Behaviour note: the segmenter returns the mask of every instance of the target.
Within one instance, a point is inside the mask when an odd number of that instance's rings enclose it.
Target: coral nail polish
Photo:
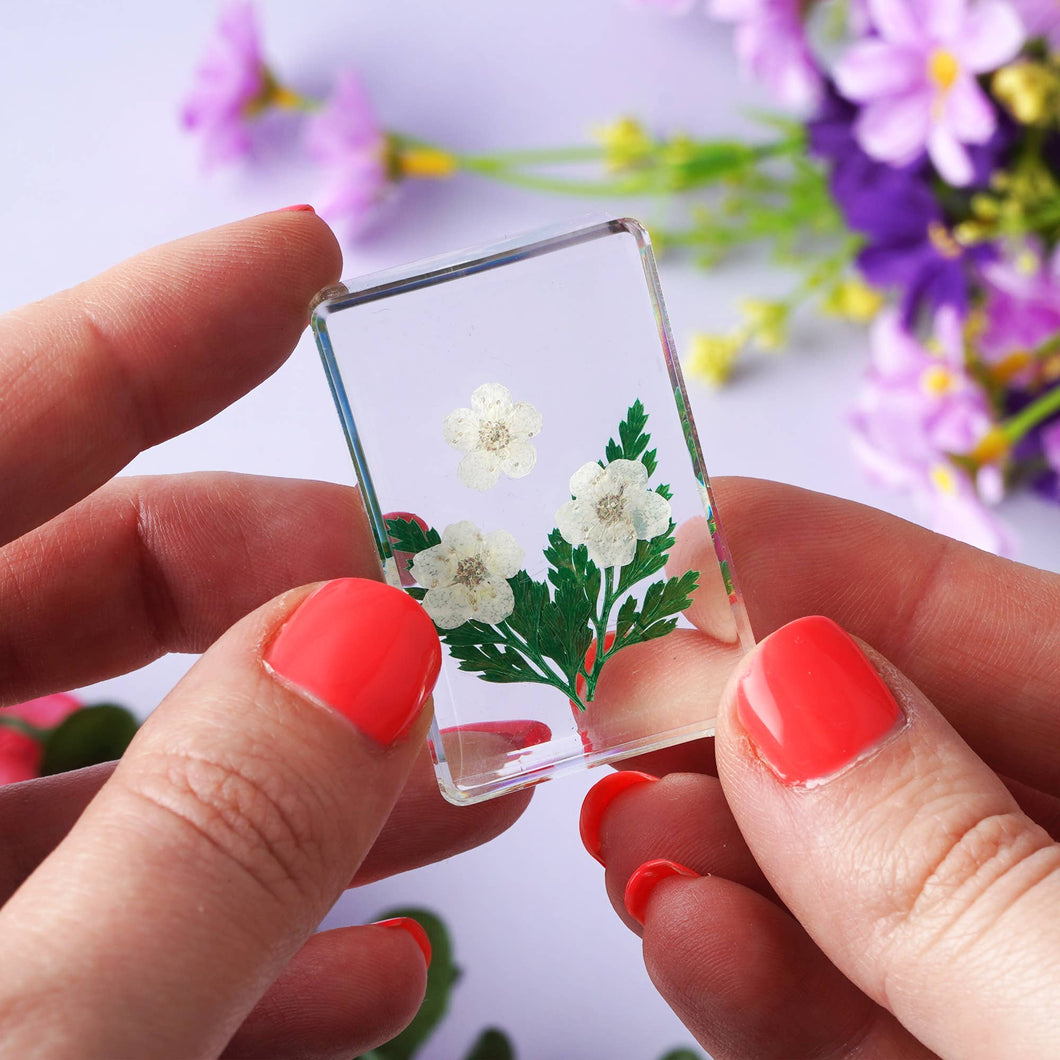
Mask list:
[[[631,787],[646,783],[655,782],[657,778],[649,774],[632,770],[623,770],[606,775],[591,788],[584,799],[580,815],[579,827],[581,839],[588,853],[602,865],[606,864],[602,856],[600,831],[603,817],[606,811],[617,796]]]
[[[275,212],[284,212],[291,211],[316,213],[313,206],[309,204],[296,204],[281,208]]]
[[[521,720],[475,723],[441,729],[441,735],[468,733],[479,733],[498,736],[510,741],[513,748],[522,749],[532,747],[546,742],[552,738],[552,729],[543,722],[531,719]]]
[[[663,859],[657,859],[645,863],[636,869],[629,879],[624,894],[624,903],[630,916],[643,926],[651,895],[659,884],[665,880],[674,877],[682,877],[691,879],[700,878],[699,874],[688,868],[675,862]]]
[[[426,931],[418,921],[410,917],[399,917],[377,922],[373,926],[384,927],[408,932],[412,936],[423,955],[425,963],[429,968],[431,962],[432,950],[431,944]]]
[[[737,719],[777,777],[789,784],[807,784],[831,776],[867,753],[895,728],[902,716],[893,694],[853,638],[831,620],[820,615],[794,620],[763,641],[737,685],[736,698]]]
[[[342,579],[328,582],[306,599],[283,626],[264,656],[269,667],[285,681],[346,717],[364,734],[386,747],[408,732],[432,690],[441,665],[441,647],[432,622],[416,601],[401,591],[379,582],[361,579]]]

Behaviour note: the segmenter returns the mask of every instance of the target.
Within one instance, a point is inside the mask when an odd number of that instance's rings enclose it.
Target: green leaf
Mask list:
[[[649,476],[653,475],[657,466],[657,449],[647,450],[651,435],[644,431],[649,417],[638,398],[628,410],[626,417],[619,425],[619,442],[609,438],[605,451],[608,462],[619,459],[642,460]]]
[[[448,1010],[452,989],[461,973],[454,963],[449,933],[443,921],[430,911],[419,908],[395,908],[387,911],[376,919],[383,920],[409,916],[419,922],[426,931],[431,944],[432,955],[427,974],[427,985],[424,999],[417,1014],[401,1034],[372,1052],[383,1060],[409,1060],[427,1040]]]
[[[138,728],[137,719],[125,708],[111,702],[84,707],[69,716],[45,739],[41,775],[50,775],[114,760],[121,757]]]
[[[506,1034],[496,1028],[486,1028],[479,1037],[465,1060],[515,1060],[515,1053],[514,1048]]]
[[[664,1055],[660,1060],[704,1060],[703,1055],[693,1049],[685,1048],[677,1048]]]
[[[394,551],[407,552],[414,555],[429,548],[441,543],[441,537],[434,528],[429,528],[425,531],[416,521],[399,518],[385,520],[386,527],[390,540],[391,546]]]
[[[699,571],[688,571],[680,576],[652,583],[647,589],[638,609],[630,609],[629,600],[624,602],[619,613],[619,620],[625,631],[617,636],[612,650],[617,651],[627,646],[667,635],[676,627],[678,615],[691,604],[691,596],[698,584]]]

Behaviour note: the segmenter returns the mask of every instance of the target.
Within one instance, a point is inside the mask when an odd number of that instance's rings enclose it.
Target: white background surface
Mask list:
[[[0,310],[66,287],[148,245],[251,213],[315,198],[316,176],[293,151],[273,153],[256,170],[200,175],[197,145],[178,131],[176,113],[215,17],[215,4],[61,3],[10,4],[0,29],[0,232]],[[321,91],[344,63],[361,69],[386,125],[467,151],[579,143],[592,126],[631,112],[660,127],[721,135],[747,129],[740,107],[767,102],[739,84],[726,30],[698,16],[676,21],[623,7],[619,0],[540,0],[531,4],[425,1],[276,3],[262,4],[267,49],[279,74],[304,91]],[[487,1023],[507,1029],[523,1057],[625,1057],[651,1060],[691,1038],[652,989],[640,961],[639,942],[618,922],[603,893],[601,869],[581,850],[576,825],[581,796],[595,776],[543,786],[522,821],[484,850],[346,895],[327,925],[368,920],[394,902],[430,905],[449,921],[464,974],[451,1013],[424,1057],[457,1059]],[[864,365],[864,336],[856,330],[806,320],[786,357],[755,366],[719,395],[693,385],[692,392],[711,473],[759,475],[851,497],[910,516],[907,501],[868,485],[850,456],[842,415]],[[213,468],[350,481],[347,454],[309,336],[278,375],[211,423],[143,455],[131,466],[138,474]],[[487,186],[467,178],[406,193],[371,240],[345,248],[347,275],[461,248],[581,214],[584,204]],[[663,264],[662,278],[679,347],[693,330],[720,330],[733,321],[738,296],[785,291],[785,278],[751,261],[708,275],[679,264]],[[1028,497],[1005,505],[1027,562],[1058,569],[1060,513]],[[144,713],[157,701],[190,660],[173,656],[102,690]]]

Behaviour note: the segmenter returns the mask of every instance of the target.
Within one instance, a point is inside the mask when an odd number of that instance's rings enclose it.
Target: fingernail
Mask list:
[[[419,922],[412,918],[406,917],[399,917],[377,922],[374,926],[390,928],[406,931],[412,936],[422,953],[426,964],[429,968],[431,962],[432,948],[427,932]]]
[[[602,865],[606,865],[602,855],[600,831],[603,817],[606,811],[617,796],[629,788],[643,783],[654,782],[657,778],[649,774],[632,770],[623,770],[606,775],[591,788],[585,797],[581,811],[579,825],[581,839],[588,853]]]
[[[309,596],[285,623],[264,657],[268,666],[284,680],[347,718],[364,734],[386,747],[408,732],[432,690],[441,665],[441,647],[432,622],[416,601],[401,591],[379,582],[362,579],[342,579],[329,582]]]
[[[630,916],[643,926],[648,904],[652,894],[661,882],[672,877],[699,878],[699,874],[688,868],[675,862],[663,859],[659,859],[644,863],[629,877],[624,895],[624,903]]]
[[[530,747],[549,741],[553,734],[548,724],[535,720],[514,720],[468,724],[441,729],[441,735],[469,733],[481,733],[500,736],[512,742],[513,747],[521,749]]]
[[[781,780],[789,784],[808,784],[831,776],[872,750],[897,724],[902,715],[892,693],[852,637],[831,620],[820,615],[795,620],[769,636],[758,649],[738,684],[736,694],[736,717],[766,763]]]
[[[276,211],[279,212],[294,211],[315,213],[314,207],[309,204],[296,204],[294,205],[286,206]]]

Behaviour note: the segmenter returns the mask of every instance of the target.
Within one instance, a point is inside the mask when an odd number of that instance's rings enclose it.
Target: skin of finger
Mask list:
[[[1060,576],[994,557],[872,508],[785,485],[750,479],[722,478],[714,484],[737,577],[758,639],[803,614],[823,614],[879,649],[917,684],[982,758],[998,772],[1049,794],[1060,795],[1060,776],[1054,750],[1060,743],[1060,713],[1056,709],[1056,660],[1060,655]],[[714,554],[700,519],[678,533],[698,535],[699,547],[688,563],[715,563]]]
[[[654,783],[639,784],[623,792],[606,810],[600,826],[601,851],[606,865],[606,886],[611,902],[621,919],[638,934],[641,926],[629,915],[623,898],[629,877],[642,864],[659,858],[676,862],[702,875],[720,876],[772,898],[773,892],[742,838],[716,778],[703,775],[673,773]]]
[[[206,420],[271,374],[291,352],[306,324],[310,300],[317,291],[340,278],[341,255],[333,233],[314,213],[296,211],[265,214],[170,243],[136,256],[89,281],[0,318],[0,393],[4,394],[5,415],[0,420],[0,479],[5,485],[5,502],[0,515],[0,543],[12,540],[79,500],[111,478],[138,452]]]
[[[225,1048],[223,1056],[253,1060],[285,1060],[294,1056],[302,1060],[342,1060],[365,1053],[395,1036],[411,1021],[423,999],[426,983],[426,967],[421,952],[409,932],[371,925],[340,928],[316,934],[294,956],[278,979],[272,984]]]
[[[715,876],[695,880],[679,879],[665,881],[652,893],[643,934],[644,961],[653,983],[688,1028],[716,1060],[820,1060],[865,1060],[869,1058],[915,1060],[935,1055],[913,1039],[890,1014],[870,1000],[837,970],[793,919],[769,899],[727,878]]]
[[[1026,1056],[1047,1056],[1060,1038],[1060,1016],[1054,1004],[1060,980],[1060,846],[1024,815],[1003,783],[967,746],[914,685],[879,654],[863,646],[904,710],[907,723],[856,766],[813,789],[784,786],[760,758],[735,717],[732,684],[723,706],[716,736],[719,775],[740,830],[777,894],[838,968],[876,1002],[889,1009],[917,1038],[942,1055],[973,1059],[1003,1055],[1017,1041]]]
[[[0,1020],[15,1055],[66,1055],[75,1040],[81,1057],[216,1055],[346,886],[394,804],[422,743],[430,712],[426,708],[407,736],[385,752],[340,716],[296,694],[271,677],[260,661],[264,647],[312,586],[287,594],[250,615],[221,638],[151,716],[111,778],[60,845],[0,911],[0,943],[6,958],[0,970]],[[65,997],[60,1020],[52,1000]]]
[[[0,702],[13,703],[59,688],[76,688],[132,670],[168,652],[201,653],[234,622],[283,591],[312,581],[347,576],[378,578],[382,576],[359,494],[353,488],[329,483],[207,472],[175,476],[117,478],[66,512],[0,550],[0,601],[12,601],[0,611]]]

